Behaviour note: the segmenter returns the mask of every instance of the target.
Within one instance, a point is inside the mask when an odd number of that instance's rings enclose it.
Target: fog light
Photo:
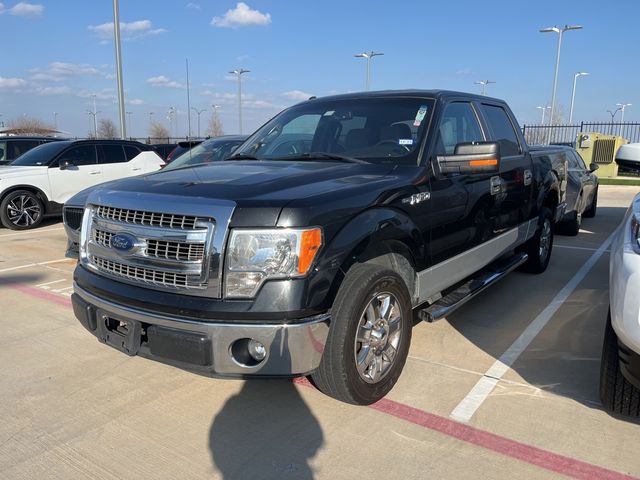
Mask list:
[[[251,339],[248,344],[248,351],[252,358],[259,362],[263,360],[266,356],[266,349],[264,345],[257,340]]]

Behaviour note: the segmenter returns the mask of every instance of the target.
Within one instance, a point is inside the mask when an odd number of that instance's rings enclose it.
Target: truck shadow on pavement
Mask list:
[[[224,406],[215,417],[212,423],[209,434],[210,449],[213,461],[224,479],[314,479],[313,472],[309,461],[324,443],[323,433],[319,423],[304,401],[291,380],[259,380],[253,379],[245,382],[240,392],[228,399]]]
[[[605,326],[609,305],[608,274],[608,254],[604,253],[593,267],[510,368],[521,378],[522,389],[515,385],[493,394],[511,395],[523,395],[529,390],[531,396],[539,395],[535,388],[571,399],[590,408],[602,409],[599,397],[599,371]],[[597,247],[612,233],[624,216],[625,208],[604,207],[598,210],[598,218],[583,223],[584,231],[577,237],[556,236],[556,242],[569,247],[573,246],[588,245],[589,249],[554,248],[548,270],[540,275],[515,272],[506,280],[487,290],[452,314],[447,321],[461,336],[495,359],[500,357],[592,255]],[[506,374],[512,382],[515,378]]]

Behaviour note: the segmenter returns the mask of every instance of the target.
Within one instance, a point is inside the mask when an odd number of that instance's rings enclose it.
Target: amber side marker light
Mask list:
[[[497,166],[498,162],[497,159],[486,159],[482,160],[473,160],[469,161],[469,166],[472,167],[482,167],[493,166]]]
[[[321,231],[318,227],[313,229],[302,232],[300,253],[298,265],[298,273],[303,274],[307,273],[316,255],[322,244],[322,236]]]

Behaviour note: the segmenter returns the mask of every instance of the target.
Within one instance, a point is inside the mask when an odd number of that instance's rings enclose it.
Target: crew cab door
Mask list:
[[[483,102],[479,105],[490,139],[499,143],[501,160],[499,174],[491,177],[489,187],[494,200],[490,215],[496,235],[516,227],[529,219],[531,208],[531,201],[533,177],[532,162],[526,146],[517,133],[515,121],[504,106],[498,103],[487,103]]]
[[[58,157],[50,166],[48,170],[49,181],[52,194],[52,201],[62,204],[72,196],[82,190],[89,187],[103,182],[101,166],[97,163],[97,154],[95,144],[84,144],[80,145],[72,146],[61,153]]]
[[[480,193],[489,187],[489,175],[473,175],[440,172],[437,156],[454,154],[457,145],[470,142],[480,142],[486,140],[474,106],[470,101],[453,101],[444,106],[435,135],[435,143],[431,160],[434,172],[431,182],[430,217],[431,232],[430,239],[431,263],[437,264],[468,251],[489,238],[490,225],[486,216],[486,207],[482,206]]]

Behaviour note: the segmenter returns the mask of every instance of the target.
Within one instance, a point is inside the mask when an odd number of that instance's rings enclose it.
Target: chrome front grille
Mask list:
[[[113,235],[113,233],[106,231],[95,229],[93,232],[93,241],[97,244],[109,248],[111,247],[111,238]]]
[[[171,260],[188,261],[202,261],[205,253],[205,247],[204,243],[185,243],[161,240],[147,239],[146,254],[147,256],[167,259]]]
[[[207,221],[207,219],[195,216],[153,212],[112,207],[100,205],[96,207],[95,214],[98,217],[109,220],[126,223],[156,227],[165,228],[189,230],[202,228],[198,226],[199,222]]]
[[[110,260],[96,256],[91,256],[91,263],[101,270],[117,276],[136,281],[165,287],[182,288],[197,287],[200,285],[190,283],[190,279],[188,275],[168,272],[130,265]]]

